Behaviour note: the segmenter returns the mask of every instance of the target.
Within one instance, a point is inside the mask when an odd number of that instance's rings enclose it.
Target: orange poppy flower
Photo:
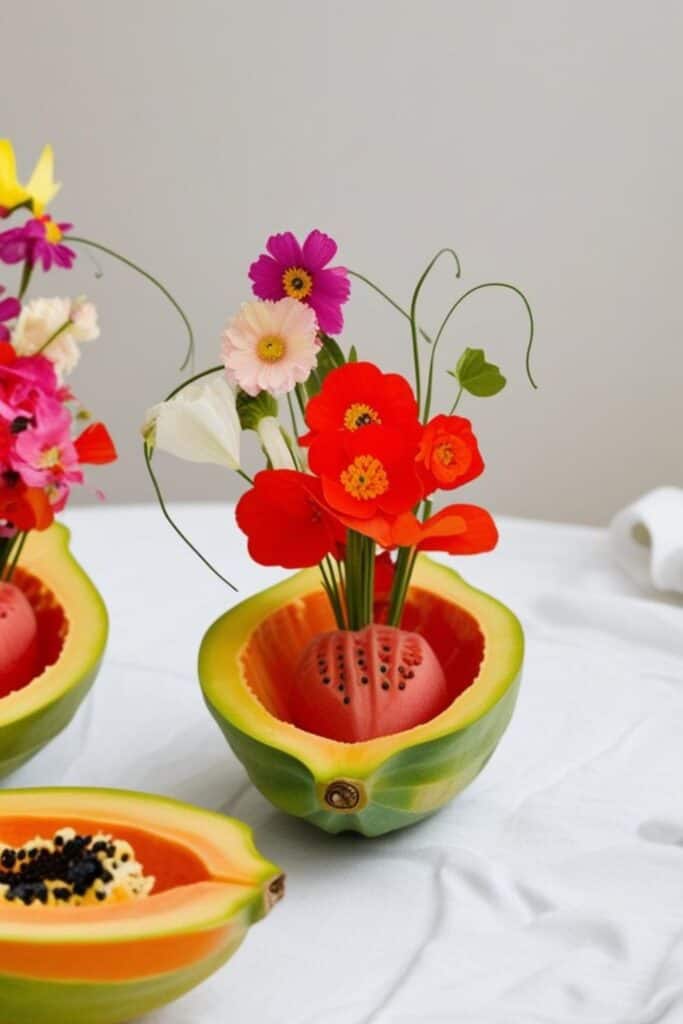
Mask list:
[[[480,475],[485,467],[469,420],[460,416],[437,415],[425,426],[420,442],[417,459],[418,471],[427,495],[438,489],[452,489],[468,482]]]

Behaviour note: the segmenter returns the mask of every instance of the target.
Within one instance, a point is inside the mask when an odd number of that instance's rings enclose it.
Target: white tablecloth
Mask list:
[[[501,598],[519,614],[527,631],[528,653],[520,700],[509,730],[483,774],[460,798],[427,822],[376,841],[354,836],[330,837],[273,809],[250,784],[204,707],[195,675],[196,650],[205,627],[234,599],[177,541],[154,507],[142,507],[78,509],[70,514],[75,552],[99,586],[110,608],[112,629],[106,660],[93,694],[65,734],[4,784],[116,785],[168,794],[238,816],[253,826],[260,849],[288,871],[288,895],[269,918],[256,926],[232,961],[204,986],[149,1018],[149,1024],[437,1024],[677,1024],[683,1020],[683,607],[637,591],[610,563],[603,531],[503,519],[501,545],[492,555],[460,560],[459,568],[470,580]],[[182,522],[248,596],[281,574],[250,565],[227,506],[180,506]]]

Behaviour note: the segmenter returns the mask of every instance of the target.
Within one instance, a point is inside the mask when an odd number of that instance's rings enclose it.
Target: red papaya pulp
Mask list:
[[[316,635],[304,650],[294,677],[289,706],[291,721],[297,727],[324,737],[344,742],[359,742],[397,733],[429,721],[445,709],[452,701],[444,672],[436,655],[424,636],[382,624],[372,624],[359,631],[337,630]]]
[[[33,608],[27,597],[18,587],[6,582],[0,582],[0,698],[27,685],[38,671],[40,654],[39,648],[37,619]]]

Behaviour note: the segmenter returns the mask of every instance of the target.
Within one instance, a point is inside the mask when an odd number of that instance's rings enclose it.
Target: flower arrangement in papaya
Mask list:
[[[4,612],[0,619],[0,698],[30,681],[36,664],[37,618],[27,598],[12,580],[30,531],[45,531],[67,504],[73,488],[84,484],[87,466],[112,463],[118,455],[105,423],[93,421],[72,392],[70,377],[78,365],[83,347],[98,338],[100,331],[96,306],[84,296],[29,297],[29,290],[39,274],[71,270],[79,247],[88,246],[113,256],[144,275],[168,295],[162,285],[130,260],[95,242],[71,234],[72,223],[53,217],[48,208],[62,187],[55,181],[53,148],[46,145],[25,184],[19,177],[13,145],[9,139],[0,139],[0,157],[0,290],[0,597]],[[187,318],[169,295],[189,328]]]
[[[69,221],[55,219],[47,209],[62,188],[55,180],[53,147],[46,145],[25,184],[19,177],[13,142],[0,138],[0,219],[9,223],[0,233],[0,264],[17,277],[15,289],[0,285],[0,581],[10,579],[29,530],[47,528],[66,504],[73,486],[84,484],[83,466],[112,462],[116,457],[115,447],[104,424],[96,422],[82,428],[89,415],[78,404],[67,380],[78,364],[83,346],[97,338],[100,332],[96,307],[84,297],[27,297],[35,271],[71,270],[77,258],[77,247],[89,247],[114,257],[144,276],[162,291],[175,307],[188,331],[188,349],[183,368],[193,354],[193,336],[186,314],[162,284],[135,263],[95,241],[71,234],[73,226]],[[230,425],[222,422],[219,431],[224,434]]]
[[[100,333],[95,305],[84,298],[26,298],[28,286],[36,266],[47,272],[54,266],[70,269],[77,254],[61,241],[70,224],[54,221],[44,210],[60,187],[54,182],[52,150],[46,147],[26,187],[17,180],[13,148],[7,139],[0,141],[0,210],[4,219],[26,207],[33,215],[24,225],[0,232],[0,262],[19,268],[15,295],[8,295],[7,286],[2,287],[0,349],[0,580],[10,581],[29,531],[46,529],[68,501],[72,487],[83,484],[85,466],[113,462],[116,457],[116,449],[104,423],[94,422],[82,427],[87,418],[66,381],[79,362],[82,345],[96,339]]]
[[[482,397],[495,395],[506,380],[481,349],[465,348],[452,372],[457,384],[449,410],[431,414],[437,352],[452,315],[467,297],[484,288],[507,288],[521,297],[530,322],[525,369],[534,388],[529,362],[534,329],[532,312],[523,293],[513,285],[490,283],[476,285],[455,298],[433,338],[422,329],[416,317],[421,288],[437,261],[448,256],[461,276],[459,257],[449,248],[436,253],[417,283],[407,310],[362,274],[331,264],[337,254],[337,242],[316,228],[301,243],[291,231],[271,236],[248,272],[256,298],[247,300],[223,329],[220,364],[190,378],[148,413],[143,428],[146,462],[165,515],[187,543],[166,506],[151,462],[155,448],[189,460],[211,462],[238,472],[248,487],[236,505],[236,524],[245,535],[250,556],[259,564],[295,569],[317,566],[339,632],[355,636],[357,665],[348,665],[342,640],[334,674],[320,648],[312,661],[310,649],[302,655],[302,679],[316,671],[349,701],[349,674],[363,686],[366,643],[361,631],[383,628],[383,651],[406,642],[401,627],[418,554],[423,551],[468,555],[490,551],[499,540],[495,522],[486,508],[453,500],[453,493],[481,475],[485,464],[470,420],[456,411],[463,394]],[[409,325],[415,381],[359,357],[356,346],[345,347],[339,337],[353,277],[385,297]],[[252,478],[241,460],[240,433],[246,429],[257,432],[265,464]],[[440,671],[429,669],[433,697],[425,697],[422,713],[432,714],[445,692]],[[333,734],[329,722],[317,730],[343,740],[367,738],[357,724]],[[308,729],[315,718],[305,697],[293,720]],[[420,638],[416,648],[431,667],[439,664]],[[447,503],[434,512],[434,503],[442,493]]]

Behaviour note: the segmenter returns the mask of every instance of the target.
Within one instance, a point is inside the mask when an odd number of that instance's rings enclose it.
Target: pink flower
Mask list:
[[[267,253],[262,254],[250,267],[249,272],[254,294],[263,299],[277,300],[286,296],[308,304],[315,312],[320,330],[332,334],[340,332],[343,327],[342,304],[348,300],[350,293],[350,283],[347,270],[343,267],[327,267],[337,252],[337,244],[332,238],[316,229],[311,231],[301,246],[291,231],[270,236],[266,244]]]
[[[63,398],[53,365],[48,359],[41,355],[26,357],[18,357],[9,342],[0,342],[0,416],[6,418],[10,422],[18,416],[34,419],[40,406],[44,409],[46,418],[55,415],[57,408],[62,408]]]
[[[307,379],[316,364],[319,348],[316,319],[313,310],[291,298],[284,298],[277,301],[244,303],[239,314],[232,320],[223,333],[222,356],[229,382],[253,397],[264,391],[277,395],[285,394]]]
[[[72,224],[65,222],[55,222],[48,214],[39,217],[30,219],[22,227],[10,229],[0,233],[0,261],[10,264],[26,261],[32,266],[42,262],[43,270],[47,271],[54,265],[67,269],[71,269],[77,254],[71,249],[62,243],[63,234],[72,228]]]
[[[15,319],[19,314],[21,310],[21,304],[18,299],[13,298],[0,299],[0,341],[7,341],[10,336],[10,330],[5,326],[5,321]],[[0,285],[0,295],[4,294],[5,288]]]
[[[11,466],[28,486],[46,487],[83,482],[83,475],[79,467],[78,453],[70,435],[71,418],[67,410],[63,410],[67,415],[52,418],[44,425],[37,423],[35,427],[24,430],[17,437],[10,461]]]

